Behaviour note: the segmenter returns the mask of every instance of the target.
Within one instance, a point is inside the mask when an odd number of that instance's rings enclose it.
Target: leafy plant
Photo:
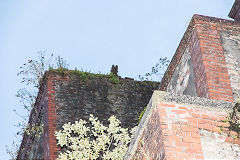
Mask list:
[[[81,159],[82,160],[95,160],[100,158],[110,160],[108,159],[114,160],[118,160],[122,159],[126,152],[131,139],[131,136],[128,130],[120,126],[120,122],[115,116],[111,116],[108,120],[109,120],[109,126],[107,127],[100,123],[100,121],[91,114],[89,120],[91,125],[88,128],[87,122],[83,120],[76,121],[74,124],[68,123],[63,125],[63,129],[55,133],[56,137],[58,141],[58,145],[65,148],[67,150],[60,153],[57,160],[66,160],[70,159],[75,160]],[[131,135],[135,131],[136,127],[131,130]]]
[[[170,62],[167,58],[167,57],[163,58],[160,58],[158,62],[152,67],[152,71],[149,73],[147,73],[143,76],[139,75],[139,79],[145,83],[151,83],[150,80],[151,81],[155,78],[159,81],[161,80],[163,75],[164,75],[165,71],[168,66]],[[140,114],[138,119],[138,123],[136,124],[139,124],[142,118],[142,117],[146,110],[146,107],[144,107],[144,109]],[[154,85],[155,85],[155,83],[153,83],[151,84]],[[152,86],[154,87],[156,86],[154,86]]]
[[[115,75],[111,72],[111,73],[106,76],[108,77],[110,82],[116,84],[118,84],[120,82],[119,77]]]
[[[140,114],[138,118],[138,120],[137,124],[139,124],[146,110],[147,106],[145,106],[144,109]]]
[[[153,66],[151,72],[147,73],[146,72],[144,76],[139,75],[139,79],[142,81],[152,81],[154,79],[158,79],[156,80],[160,81],[165,72],[165,71],[168,66],[170,62],[167,58],[167,57],[163,58],[160,58],[158,62],[154,65],[156,66]]]
[[[53,54],[48,57],[46,56],[45,52],[38,52],[38,60],[29,60],[20,67],[20,72],[16,75],[21,76],[22,80],[21,83],[22,83],[24,87],[18,90],[16,95],[19,99],[19,101],[22,105],[26,112],[26,115],[22,115],[15,110],[13,111],[23,119],[15,125],[15,126],[19,128],[17,135],[21,138],[24,132],[25,133],[35,135],[35,137],[39,137],[39,136],[42,132],[43,125],[41,124],[32,124],[31,126],[27,125],[27,122],[31,112],[34,106],[39,88],[45,71],[50,70],[56,69],[60,70],[64,70],[68,68],[68,65],[64,59],[59,56],[54,58]],[[19,146],[19,142],[17,142],[13,141],[13,143],[12,147],[6,146],[6,150],[8,154],[13,158],[11,159],[16,159],[16,157],[18,153]]]

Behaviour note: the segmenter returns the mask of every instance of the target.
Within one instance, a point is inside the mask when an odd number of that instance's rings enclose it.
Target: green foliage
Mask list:
[[[83,71],[81,71],[76,68],[75,69],[73,73],[79,76],[84,80],[86,80],[88,77],[88,73]],[[90,73],[90,72],[89,71],[89,73]]]
[[[25,127],[24,132],[25,133],[28,135],[34,135],[36,139],[37,138],[41,138],[42,133],[43,135],[44,125],[42,124],[37,124],[29,125],[29,124]]]
[[[76,67],[75,70],[70,70],[63,68],[59,68],[57,69],[52,69],[51,71],[63,76],[70,76],[72,74],[76,75],[80,77],[81,77],[82,80],[88,80],[94,78],[107,78],[109,81],[110,82],[114,84],[118,84],[120,82],[120,78],[112,73],[108,74],[103,74],[99,73],[95,74],[96,73],[91,73],[91,71],[88,71],[78,70]]]
[[[79,69],[72,70],[68,70],[68,65],[64,59],[60,57],[54,57],[53,54],[49,57],[45,55],[45,52],[38,52],[38,60],[28,60],[28,62],[24,64],[20,67],[20,71],[17,75],[22,77],[21,83],[25,86],[18,90],[16,95],[19,99],[19,100],[23,107],[26,111],[27,115],[20,115],[15,109],[14,112],[21,117],[22,117],[22,121],[15,125],[21,129],[16,135],[22,136],[24,132],[38,136],[35,134],[41,134],[42,124],[33,124],[32,126],[28,126],[27,123],[28,118],[36,100],[37,94],[45,71],[55,72],[62,76],[67,76],[73,74],[80,76],[82,80],[87,80],[93,78],[107,78],[110,83],[116,84],[120,83],[120,78],[112,73],[108,74],[104,74],[98,73],[99,74],[94,74],[89,71],[77,70]],[[153,67],[151,73],[146,73],[144,77],[139,76],[143,83],[150,83],[146,80],[150,80],[152,75],[161,75],[161,71],[168,65],[169,61],[165,58],[160,58],[159,62]],[[18,151],[16,149],[12,151],[7,146],[7,152],[11,155],[16,155]],[[15,145],[18,144],[14,141]],[[20,148],[19,147],[14,148]]]
[[[18,90],[16,95],[19,99],[20,103],[22,104],[24,109],[27,111],[27,115],[23,116],[17,113],[16,109],[15,112],[23,118],[24,118],[24,122],[23,124],[17,126],[21,126],[21,131],[22,129],[23,131],[26,126],[28,118],[36,100],[37,95],[44,73],[48,70],[52,70],[56,69],[59,74],[65,74],[66,71],[68,67],[68,65],[64,59],[59,56],[54,58],[53,54],[48,57],[45,54],[45,52],[38,52],[38,60],[28,60],[28,62],[24,64],[20,67],[20,71],[17,75],[22,77],[22,81],[21,82],[24,86],[24,87]],[[20,132],[18,133],[22,133],[24,132]]]
[[[9,146],[6,146],[6,153],[12,158],[9,160],[16,160],[16,158],[18,154],[19,149],[19,145],[15,142],[13,141],[11,149]]]
[[[228,131],[233,131],[237,133],[237,135],[229,135],[227,135],[232,137],[235,138],[240,138],[240,95],[238,91],[236,90],[235,89],[234,93],[238,97],[234,97],[236,98],[235,100],[235,104],[233,108],[231,113],[229,113],[226,119],[227,120],[221,121],[224,122],[228,123],[231,125],[227,128],[230,130]],[[221,126],[220,127],[221,132],[223,132],[223,128],[225,127]],[[229,134],[232,133],[230,132],[229,132]]]
[[[118,84],[120,82],[119,77],[115,75],[112,73],[108,74],[107,77],[108,77],[110,82],[116,84]]]
[[[67,69],[68,65],[64,59],[58,56],[59,57],[54,58],[53,53],[51,56],[47,57],[44,52],[38,52],[38,60],[29,60],[20,67],[20,71],[17,75],[21,77],[22,79],[21,83],[22,83],[24,87],[19,89],[17,92],[16,97],[18,97],[20,102],[25,110],[26,110],[26,115],[22,115],[20,114],[15,110],[13,111],[23,119],[15,125],[15,126],[19,128],[19,130],[16,134],[20,137],[17,139],[21,139],[24,133],[30,134],[35,136],[35,138],[39,138],[39,137],[42,133],[43,125],[41,124],[31,124],[31,126],[27,125],[27,122],[30,115],[31,110],[32,111],[36,112],[36,110],[32,110],[34,106],[39,88],[45,71],[57,69],[59,73],[63,74]],[[11,159],[16,159],[16,157],[18,153],[19,146],[18,142],[13,141],[13,143],[12,147],[6,146],[7,148],[6,152],[13,158]]]
[[[229,122],[230,125],[229,128],[230,131],[233,131],[239,134],[234,138],[240,138],[240,103],[236,103],[234,107],[233,106],[233,110],[229,115],[226,122]]]
[[[127,150],[133,133],[136,129],[136,126],[132,129],[130,134],[128,129],[123,128],[120,126],[121,122],[114,116],[112,116],[108,119],[109,123],[107,127],[100,123],[100,121],[91,114],[89,120],[90,124],[87,126],[87,122],[81,119],[72,124],[70,122],[65,124],[61,127],[64,129],[55,133],[56,137],[58,141],[58,145],[65,148],[63,152],[58,155],[58,160],[66,160],[70,159],[75,160],[95,160],[100,159],[107,160],[111,159],[112,160],[121,160],[125,154]]]
[[[138,118],[138,120],[137,124],[139,124],[146,110],[147,106],[145,106],[144,109],[140,114]]]
[[[165,71],[168,66],[170,62],[167,58],[167,57],[163,58],[160,58],[158,62],[152,67],[152,71],[149,73],[147,73],[143,76],[139,75],[139,79],[141,80],[143,84],[150,85],[148,84],[152,85],[153,88],[155,88],[157,84],[153,82],[152,81],[154,77],[157,78],[158,81],[160,81],[165,72]],[[144,109],[141,113],[138,119],[138,124],[139,124],[142,118],[142,117],[146,110],[146,107],[144,107]]]

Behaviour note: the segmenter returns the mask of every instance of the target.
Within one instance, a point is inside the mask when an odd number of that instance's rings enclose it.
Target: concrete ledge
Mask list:
[[[220,100],[215,100],[204,98],[197,97],[193,97],[188,95],[178,95],[180,94],[166,92],[160,93],[158,93],[162,91],[156,91],[152,94],[160,95],[161,93],[163,96],[163,102],[171,102],[179,104],[191,105],[191,107],[201,108],[203,109],[216,110],[220,111],[229,112],[232,110],[234,103],[224,101]]]

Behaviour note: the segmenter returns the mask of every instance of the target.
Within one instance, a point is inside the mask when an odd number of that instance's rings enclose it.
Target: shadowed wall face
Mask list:
[[[114,83],[110,82],[108,78],[101,77],[97,77],[91,78],[84,80],[76,75],[71,75],[69,80],[65,81],[57,80],[59,81],[54,81],[55,85],[55,101],[57,108],[56,112],[57,114],[57,129],[61,129],[62,125],[68,122],[74,122],[80,119],[88,120],[90,113],[97,117],[106,125],[109,117],[115,115],[121,122],[123,127],[133,127],[137,125],[138,118],[140,114],[143,109],[148,103],[153,91],[158,87],[159,83],[151,82],[140,82],[132,80],[120,79],[119,83]]]
[[[172,92],[181,94],[188,95],[197,96],[195,80],[193,70],[192,62],[191,53],[189,49],[189,45],[188,45],[185,50],[181,59],[179,63],[176,67],[173,74],[167,89],[168,92]]]
[[[28,123],[44,123],[44,132],[39,139],[33,136],[25,134],[22,143],[18,157],[18,159],[56,159],[61,148],[57,144],[56,136],[54,135],[56,131],[62,129],[62,125],[69,122],[73,123],[81,119],[88,121],[91,113],[96,117],[98,117],[100,121],[106,125],[108,125],[108,119],[114,114],[121,122],[123,128],[131,128],[137,125],[139,115],[148,103],[154,90],[159,86],[159,82],[145,82],[135,81],[129,78],[125,79],[113,77],[119,79],[114,81],[107,77],[108,76],[91,74],[91,76],[82,77],[76,74],[71,73],[64,76],[54,71],[45,74],[38,96],[35,106],[36,112],[32,112]]]

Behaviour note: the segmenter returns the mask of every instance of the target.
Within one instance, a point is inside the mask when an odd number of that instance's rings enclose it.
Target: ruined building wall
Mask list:
[[[54,81],[55,101],[57,108],[56,112],[58,117],[57,124],[57,128],[60,129],[62,125],[68,122],[74,122],[80,119],[88,120],[90,113],[98,117],[102,122],[106,124],[108,119],[111,115],[115,115],[121,122],[124,127],[132,127],[136,126],[138,120],[138,116],[146,105],[147,105],[153,91],[155,89],[158,87],[158,83],[151,82],[149,83],[139,82],[132,80],[120,79],[119,83],[114,84],[109,81],[108,78],[96,77],[85,80],[78,76],[72,74],[67,81],[62,81],[61,79]]]
[[[134,139],[131,143],[125,158],[126,160],[145,159],[236,159],[240,159],[240,142],[239,123],[233,122],[239,119],[239,107],[237,112],[235,107],[239,105],[232,103],[238,98],[233,92],[239,91],[240,83],[240,45],[240,24],[233,21],[198,15],[194,15],[190,24],[163,78],[159,89],[167,92],[163,92],[155,91],[144,115],[138,127],[137,133]],[[235,114],[237,117],[231,116]]]
[[[125,158],[126,160],[161,159],[176,159],[180,160],[189,159],[196,159],[200,160],[207,159],[240,159],[240,138],[236,138],[237,132],[230,129],[230,124],[227,119],[232,110],[233,104],[229,102],[182,95],[159,91],[155,91],[144,115],[137,129],[137,133],[131,143]]]
[[[237,89],[239,92],[240,80],[239,76],[240,74],[240,49],[239,45],[240,41],[240,26],[232,21],[210,17],[197,15],[194,16],[178,48],[161,83],[160,90],[168,91],[186,95],[198,95],[196,96],[219,100],[234,101],[233,94]]]
[[[179,62],[174,71],[167,88],[166,91],[176,93],[187,95],[197,96],[196,88],[195,79],[193,71],[192,61],[190,49],[190,45],[188,45],[185,50],[180,61]]]
[[[198,15],[194,15],[188,28],[163,78],[159,89],[166,92],[160,92],[156,91],[152,98],[139,126],[136,135],[129,148],[126,159],[209,159],[213,158],[240,159],[239,147],[240,143],[239,134],[232,129],[229,122],[229,114],[232,110],[234,105],[232,102],[238,98],[234,92],[240,92],[240,24],[233,21]],[[22,143],[18,157],[18,159],[56,159],[61,148],[57,146],[57,142],[54,135],[55,131],[59,130],[64,123],[71,122],[81,119],[88,120],[89,113],[97,116],[105,124],[107,124],[107,120],[111,115],[115,115],[122,123],[123,127],[132,127],[136,125],[140,113],[147,104],[152,94],[153,90],[157,89],[158,83],[150,82],[149,83],[120,78],[119,81],[112,82],[108,76],[90,74],[86,76],[73,71],[66,73],[60,73],[55,71],[51,71],[45,75],[35,106],[36,112],[32,112],[30,117],[29,124],[36,124],[44,123],[44,133],[38,140],[32,135],[25,134]]]
[[[37,99],[38,105],[34,105],[39,109],[37,116],[31,116],[29,123],[34,123],[36,120],[44,122],[44,134],[38,139],[25,134],[20,150],[19,159],[56,159],[61,148],[57,145],[57,141],[55,135],[55,131],[62,129],[62,125],[69,122],[74,122],[80,119],[88,120],[90,113],[97,117],[98,117],[101,122],[108,125],[108,118],[114,114],[121,122],[123,127],[133,127],[137,125],[139,115],[144,108],[148,103],[154,90],[160,85],[156,82],[147,82],[135,81],[129,78],[125,79],[119,77],[119,81],[113,81],[107,76],[96,74],[91,74],[83,76],[73,71],[67,71],[67,73],[62,74],[55,71],[51,71],[46,74],[42,83],[40,92]]]

